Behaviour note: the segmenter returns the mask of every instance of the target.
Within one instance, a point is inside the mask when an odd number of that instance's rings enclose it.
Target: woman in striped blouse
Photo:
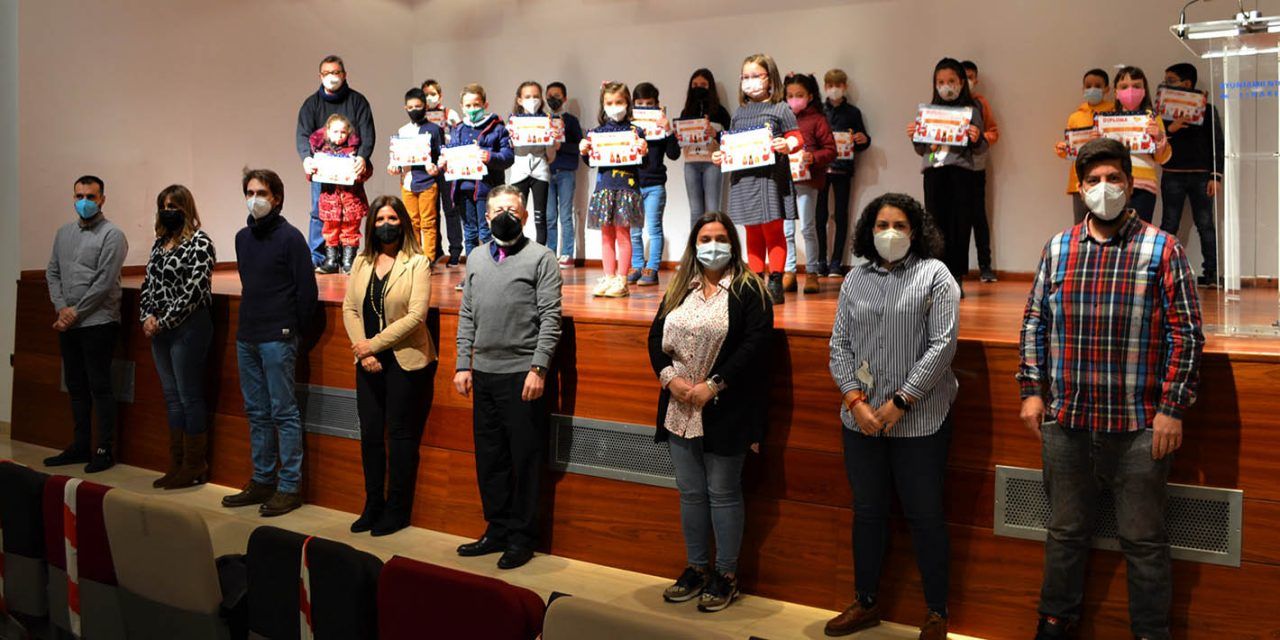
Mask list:
[[[939,257],[943,243],[934,223],[918,201],[904,194],[885,194],[868,204],[854,228],[854,253],[867,261],[849,272],[841,289],[830,345],[830,371],[844,397],[841,412],[846,470],[854,495],[855,602],[826,626],[827,635],[844,635],[880,624],[880,611],[875,598],[889,534],[888,519],[892,488],[896,489],[910,527],[929,614],[919,636],[922,640],[947,637],[948,537],[944,516],[943,483],[951,429],[949,413],[958,385],[950,366],[956,349],[958,285]]]

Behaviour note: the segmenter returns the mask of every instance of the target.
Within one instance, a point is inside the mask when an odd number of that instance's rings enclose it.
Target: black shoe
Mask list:
[[[342,273],[346,274],[350,273],[357,255],[359,247],[351,246],[344,246],[342,249],[342,260],[341,265]]]
[[[301,507],[303,503],[300,493],[296,492],[283,492],[278,490],[273,496],[259,507],[259,514],[263,517],[275,517],[283,515],[293,511]]]
[[[86,450],[73,445],[54,456],[48,457],[43,460],[43,466],[50,467],[65,466],[75,464],[84,464],[89,462],[91,458],[90,453]]]
[[[326,246],[325,249],[326,252],[324,261],[316,268],[316,272],[322,274],[330,274],[337,273],[340,267],[340,248],[336,246]]]
[[[993,283],[998,281],[997,277],[994,271],[989,266],[980,268],[980,281],[986,283]]]
[[[379,519],[373,527],[371,533],[372,537],[378,537],[390,535],[410,526],[409,518],[402,515],[398,515],[388,511]]]
[[[506,550],[506,544],[487,535],[485,535],[473,542],[460,545],[457,549],[457,555],[465,557],[473,557],[486,555]]]
[[[785,301],[783,289],[783,274],[778,272],[773,272],[768,275],[767,286],[767,291],[773,304],[776,305],[784,304]]]
[[[963,282],[957,281],[959,289],[959,299],[965,299],[965,292]]]
[[[90,460],[84,469],[85,473],[98,473],[112,468],[115,464],[113,457],[109,450],[104,448],[100,448],[95,451]]]
[[[691,566],[686,568],[674,584],[666,588],[663,595],[664,601],[671,603],[681,603],[699,597],[710,582],[708,572],[705,568],[696,568]]]
[[[367,501],[361,515],[350,527],[351,533],[362,533],[370,531],[374,528],[374,524],[380,520],[383,512],[384,504],[380,502]]]
[[[1048,616],[1041,616],[1037,629],[1035,640],[1062,640],[1074,638],[1074,625],[1069,621],[1065,619]]]
[[[459,266],[460,262],[460,256],[456,255],[450,255],[445,265],[447,269],[448,268],[455,268]]]
[[[1219,282],[1217,276],[1214,274],[1201,274],[1196,281],[1197,286],[1204,288],[1215,288],[1219,286]]]
[[[717,571],[713,571],[708,584],[699,597],[698,610],[705,613],[720,611],[728,607],[739,593],[735,578],[726,576]]]
[[[272,484],[265,484],[257,483],[251,480],[240,492],[223,497],[221,503],[223,507],[232,508],[262,504],[269,500],[276,492],[276,486]]]
[[[500,558],[497,564],[499,569],[507,570],[521,567],[532,559],[534,552],[532,548],[522,545],[514,545],[507,548]]]

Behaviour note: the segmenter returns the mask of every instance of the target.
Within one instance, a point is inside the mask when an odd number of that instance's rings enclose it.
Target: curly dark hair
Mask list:
[[[944,241],[931,215],[926,212],[922,204],[910,195],[899,193],[886,193],[876,198],[865,207],[858,219],[854,230],[853,247],[854,255],[878,263],[881,259],[874,245],[875,222],[878,214],[883,207],[891,207],[901,210],[906,214],[912,230],[912,238],[909,253],[921,258],[941,258],[944,246]]]

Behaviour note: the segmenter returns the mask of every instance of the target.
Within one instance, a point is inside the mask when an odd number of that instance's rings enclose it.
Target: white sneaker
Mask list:
[[[630,293],[627,281],[625,276],[617,275],[619,276],[613,276],[611,284],[603,294],[604,297],[617,298],[628,297]]]
[[[612,284],[612,276],[602,276],[597,283],[591,294],[595,297],[603,297]]]
[[[574,259],[569,256],[561,256],[558,261],[558,265],[560,269],[568,269],[574,267]]]

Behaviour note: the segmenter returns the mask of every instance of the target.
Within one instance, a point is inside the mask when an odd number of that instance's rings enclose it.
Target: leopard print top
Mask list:
[[[215,248],[209,236],[203,230],[197,230],[192,237],[170,250],[165,249],[166,238],[157,238],[150,254],[140,294],[140,320],[145,320],[149,316],[154,316],[162,330],[172,329],[180,325],[195,311],[211,304],[211,277],[216,258]]]

